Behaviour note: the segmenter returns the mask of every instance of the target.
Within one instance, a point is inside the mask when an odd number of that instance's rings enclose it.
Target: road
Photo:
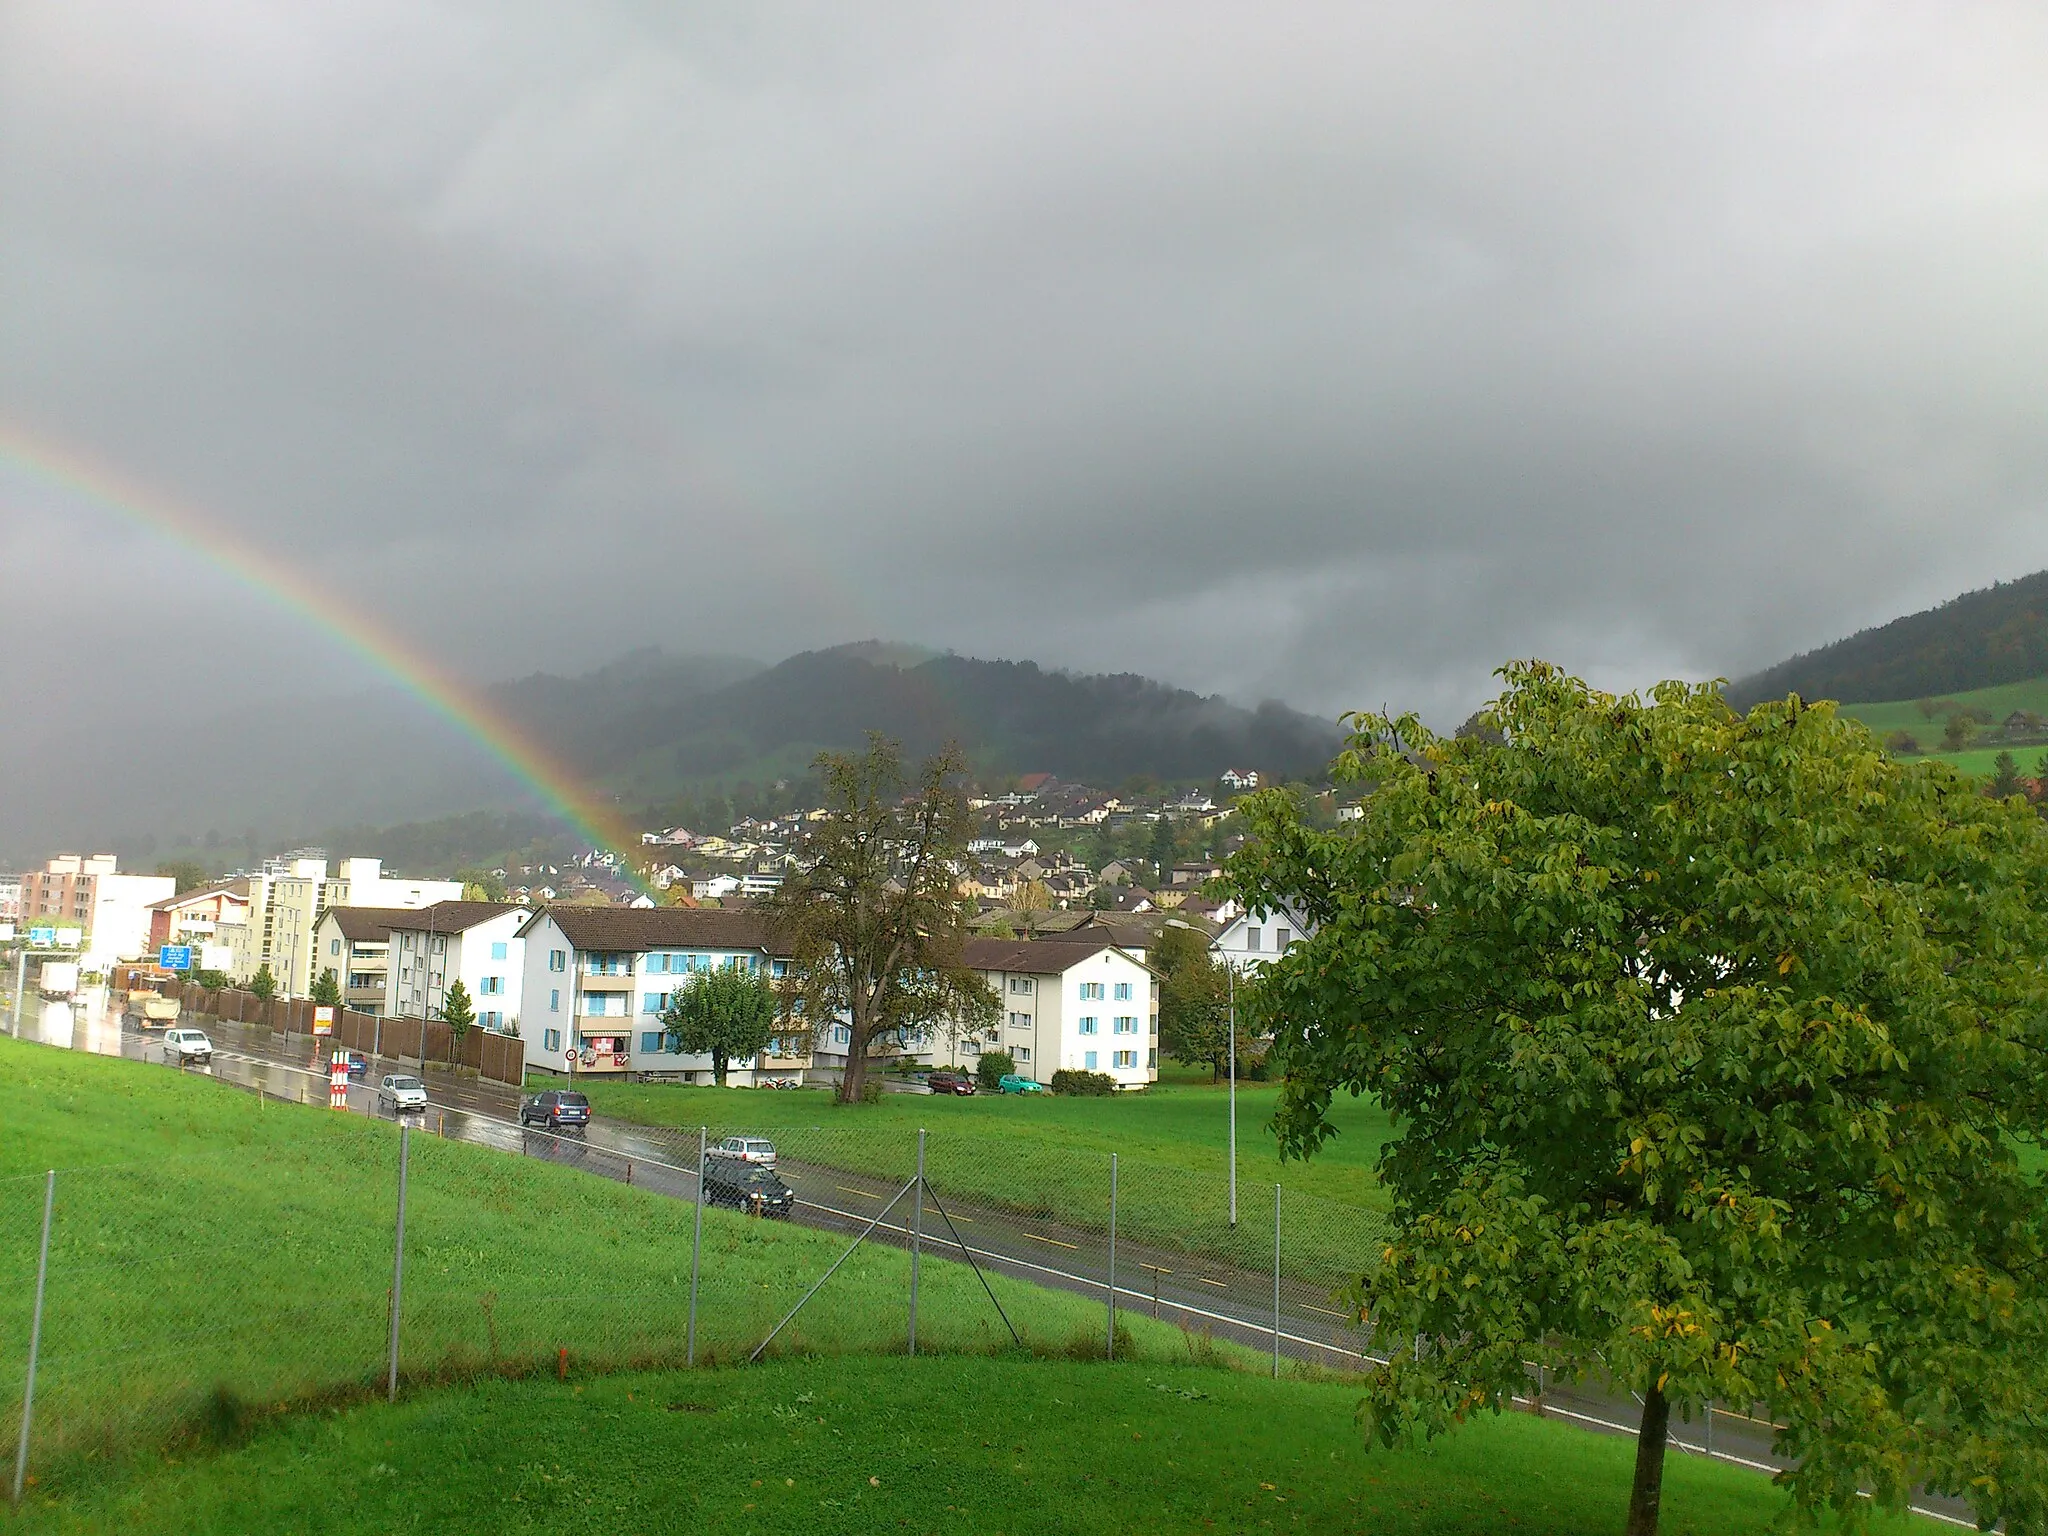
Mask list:
[[[1320,1289],[1282,1278],[1276,1297],[1272,1273],[1255,1273],[1119,1238],[1115,1251],[1116,1306],[1275,1356],[1340,1369],[1366,1369],[1386,1356]],[[685,1201],[697,1197],[696,1136],[596,1119],[582,1134],[557,1135],[521,1126],[516,1089],[429,1069],[430,1108],[408,1118],[423,1131],[521,1156],[538,1157]],[[1107,1333],[1110,1261],[1108,1235],[1092,1227],[1046,1220],[950,1197],[942,1188],[923,1200],[921,1244],[931,1256],[969,1258],[986,1272],[1102,1299]],[[908,1246],[916,1213],[903,1182],[785,1155],[778,1170],[798,1197],[794,1220],[812,1227]],[[180,1069],[290,1102],[325,1103],[329,1090],[321,1042],[224,1020],[203,1024],[216,1049],[210,1066]],[[86,992],[72,1003],[26,997],[18,1034],[45,1044],[144,1061],[166,1062],[160,1031],[145,1032],[110,1010],[104,992]],[[1745,1414],[1716,1409],[1709,1423],[1673,1425],[1673,1448],[1773,1473],[1787,1464],[1772,1451],[1772,1426]],[[1625,1394],[1593,1386],[1544,1384],[1541,1412],[1598,1432],[1633,1436],[1637,1409]],[[380,1114],[373,1084],[385,1072],[418,1071],[411,1063],[379,1060],[347,1092],[351,1112]],[[1919,1513],[1974,1528],[1960,1502],[1929,1498],[1915,1504]]]

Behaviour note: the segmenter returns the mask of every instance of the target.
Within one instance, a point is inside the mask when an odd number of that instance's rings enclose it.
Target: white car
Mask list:
[[[409,1075],[386,1075],[379,1082],[377,1093],[380,1108],[388,1107],[395,1113],[409,1111],[422,1111],[428,1106],[428,1096],[424,1084],[418,1077]]]
[[[743,1136],[731,1136],[722,1140],[716,1147],[717,1152],[744,1162],[771,1169],[777,1166],[777,1154],[773,1142],[763,1138]]]
[[[210,1039],[203,1031],[187,1028],[178,1028],[165,1031],[163,1040],[166,1057],[181,1065],[189,1061],[210,1062],[213,1049]]]

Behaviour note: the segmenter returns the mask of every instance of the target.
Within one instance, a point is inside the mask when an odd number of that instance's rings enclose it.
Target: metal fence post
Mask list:
[[[690,1289],[689,1294],[686,1365],[695,1366],[699,1279],[703,1211],[705,1196],[705,1168],[708,1128],[700,1126],[699,1158],[696,1166],[697,1178],[694,1219]]]
[[[47,1172],[45,1202],[21,1422],[10,1502],[18,1504],[23,1493],[30,1440],[41,1325],[43,1316],[49,1247],[54,1201],[55,1169]]]
[[[1704,1450],[1709,1457],[1713,1456],[1713,1430],[1714,1404],[1710,1399],[1705,1406],[1704,1429]]]
[[[1106,1359],[1113,1361],[1116,1319],[1116,1238],[1118,1183],[1118,1155],[1112,1152],[1110,1159],[1108,1248],[1108,1316],[1106,1346]]]
[[[395,1402],[399,1368],[405,1226],[409,1161],[410,1125],[401,1126],[397,1208],[394,1253],[394,1275],[391,1304],[387,1397]]]
[[[1275,1184],[1273,1287],[1273,1346],[1272,1375],[1275,1380],[1280,1374],[1281,1337],[1281,1185]]]
[[[911,1241],[910,1280],[908,1319],[908,1352],[912,1356],[916,1355],[923,1205],[925,1200],[926,1130],[919,1128]]]

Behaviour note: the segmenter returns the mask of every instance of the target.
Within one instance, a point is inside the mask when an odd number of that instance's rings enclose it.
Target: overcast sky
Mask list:
[[[2048,561],[2048,19],[2041,6],[1230,4],[446,4],[428,0],[10,0],[0,8],[0,420],[191,506],[446,662],[480,678],[585,667],[640,644],[764,657],[872,635],[1171,681],[1328,711],[1386,703],[1457,719],[1507,655],[1543,654],[1611,684],[1736,672]],[[64,663],[0,681],[0,705],[19,724],[185,680],[224,701],[368,680],[329,640],[146,532],[0,466],[0,644]]]

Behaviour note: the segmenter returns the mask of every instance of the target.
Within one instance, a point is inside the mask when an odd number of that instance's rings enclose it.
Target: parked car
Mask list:
[[[1001,1076],[998,1084],[999,1092],[1006,1094],[1042,1094],[1046,1092],[1044,1086],[1036,1081],[1010,1072]]]
[[[715,1149],[720,1154],[751,1164],[772,1169],[777,1166],[777,1153],[773,1142],[764,1138],[744,1136],[731,1136],[722,1140]]]
[[[927,1086],[933,1094],[974,1095],[977,1090],[974,1078],[964,1073],[946,1070],[930,1072],[926,1079]]]
[[[163,1038],[166,1057],[180,1065],[193,1061],[210,1063],[213,1047],[209,1037],[201,1030],[189,1028],[174,1028],[166,1031]]]
[[[425,1084],[416,1076],[391,1074],[381,1078],[377,1091],[379,1109],[387,1107],[395,1114],[408,1111],[422,1111],[429,1105]]]
[[[556,1130],[587,1126],[590,1116],[589,1102],[583,1093],[563,1090],[549,1090],[525,1098],[520,1105],[519,1118],[522,1126],[537,1124]]]
[[[774,1219],[789,1219],[793,1212],[794,1193],[773,1169],[721,1151],[708,1155],[705,1160],[704,1195],[706,1203],[723,1206]]]

